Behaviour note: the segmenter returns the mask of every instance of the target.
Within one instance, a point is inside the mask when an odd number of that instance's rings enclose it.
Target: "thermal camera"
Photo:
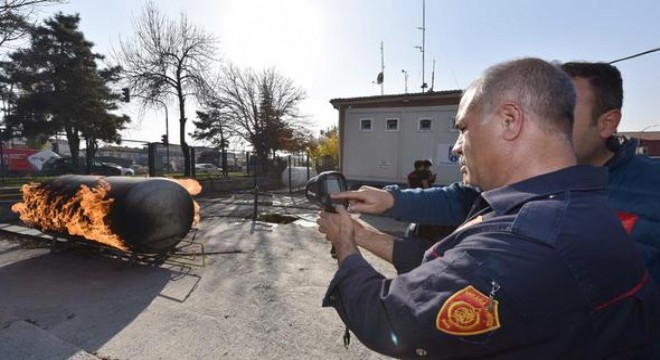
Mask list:
[[[330,195],[342,192],[347,191],[346,179],[339,171],[325,171],[307,181],[305,192],[307,199],[311,202],[319,206],[328,212],[335,212],[335,205],[344,205],[345,207],[348,205],[348,201],[337,201],[332,199]]]

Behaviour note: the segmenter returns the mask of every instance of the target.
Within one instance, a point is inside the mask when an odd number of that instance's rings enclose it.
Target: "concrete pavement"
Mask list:
[[[284,214],[299,219],[289,224],[277,224],[244,219],[252,214],[253,199],[240,194],[233,197],[199,199],[203,218],[199,231],[187,237],[205,245],[205,266],[201,266],[201,258],[174,258],[160,266],[122,266],[117,260],[80,250],[52,253],[37,242],[8,237],[0,241],[0,333],[0,359],[311,359],[379,359],[384,358],[366,349],[355,337],[347,350],[342,345],[343,325],[334,310],[321,308],[321,301],[337,265],[329,255],[329,244],[317,230],[314,221],[317,210],[300,196],[277,195],[260,199],[260,212]],[[366,221],[394,233],[401,233],[406,224],[365,216]],[[393,276],[393,268],[369,254],[363,254],[384,273]],[[200,248],[192,246],[182,247],[181,252],[196,253]]]

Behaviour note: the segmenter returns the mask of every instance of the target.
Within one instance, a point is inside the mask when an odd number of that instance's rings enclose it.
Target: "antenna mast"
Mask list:
[[[382,40],[380,45],[381,57],[381,69],[382,79],[380,83],[381,87],[381,95],[384,95],[384,49],[383,42]]]
[[[426,89],[428,85],[426,84],[425,79],[425,29],[426,31],[425,24],[425,0],[421,0],[423,1],[423,10],[422,27],[418,27],[418,29],[422,30],[422,46],[415,46],[415,48],[417,48],[421,51],[422,57],[422,83],[421,88],[423,93],[425,89]]]
[[[407,95],[408,91],[408,72],[404,69],[401,70],[401,71],[404,75],[405,92]]]
[[[435,59],[433,59],[433,66],[432,75],[431,86],[429,90],[431,92],[433,91],[434,87],[435,69]]]

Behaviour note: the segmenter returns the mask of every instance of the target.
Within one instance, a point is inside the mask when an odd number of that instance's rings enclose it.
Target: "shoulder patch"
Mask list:
[[[489,297],[480,292],[471,285],[469,285],[451,296],[447,299],[439,311],[436,318],[436,328],[441,331],[453,335],[477,335],[498,329],[500,325],[498,311],[498,301],[493,299],[492,302],[492,308],[489,309]]]

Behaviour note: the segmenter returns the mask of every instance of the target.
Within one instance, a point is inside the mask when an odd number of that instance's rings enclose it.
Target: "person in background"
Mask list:
[[[632,358],[657,336],[660,325],[660,293],[612,209],[607,204],[607,169],[578,165],[571,139],[575,93],[569,77],[555,66],[541,60],[528,58],[504,63],[490,68],[466,90],[459,106],[457,123],[460,135],[453,151],[460,156],[461,170],[467,181],[483,190],[466,221],[453,233],[425,252],[400,240],[384,239],[360,226],[340,205],[335,213],[321,212],[318,229],[336,246],[340,266],[326,293],[323,306],[333,306],[342,319],[365,345],[385,355],[406,358],[424,356],[431,358],[564,358],[569,359]],[[360,254],[357,245],[394,264],[399,275],[389,280],[376,271]]]
[[[622,78],[618,68],[606,63],[568,62],[560,66],[571,77],[577,93],[577,102],[575,112],[576,122],[573,133],[578,161],[582,163],[607,167],[609,171],[608,187],[610,204],[615,210],[624,227],[634,241],[638,244],[653,279],[660,285],[660,161],[635,153],[639,142],[617,136],[617,130],[622,117],[623,93]]]
[[[432,162],[428,159],[423,161],[424,166],[424,170],[426,174],[426,178],[428,179],[429,188],[430,187],[435,183],[436,179],[436,174],[432,172],[431,168],[432,166]]]
[[[420,188],[424,189],[429,188],[429,174],[425,170],[425,164],[423,160],[416,160],[414,163],[414,169],[407,177],[407,184],[408,188]]]

